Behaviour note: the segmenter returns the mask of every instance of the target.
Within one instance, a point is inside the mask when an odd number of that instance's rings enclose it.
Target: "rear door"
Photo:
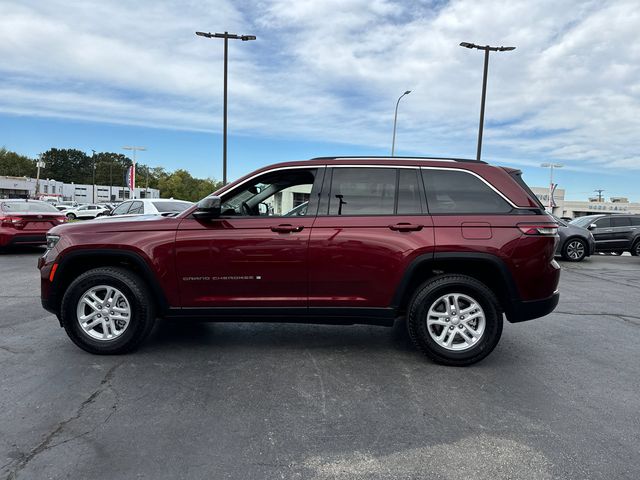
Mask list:
[[[407,266],[415,256],[433,253],[433,230],[431,220],[426,211],[426,205],[417,167],[399,168],[395,166],[335,166],[327,169],[317,218],[313,226],[309,243],[309,306],[311,313],[329,312],[328,307],[342,309],[340,313],[346,313],[350,307],[369,308],[388,307]]]
[[[611,248],[621,249],[627,250],[631,248],[631,241],[633,232],[630,217],[626,216],[612,216],[611,219],[612,236],[611,243]]]

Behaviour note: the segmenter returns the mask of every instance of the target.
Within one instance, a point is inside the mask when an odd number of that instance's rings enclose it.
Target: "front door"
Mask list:
[[[176,260],[182,307],[306,307],[308,297],[307,284],[308,265],[307,252],[309,238],[317,204],[317,190],[322,180],[322,168],[288,168],[264,173],[222,194],[222,210],[220,218],[209,220],[199,220],[189,217],[182,221],[177,232],[176,245]]]

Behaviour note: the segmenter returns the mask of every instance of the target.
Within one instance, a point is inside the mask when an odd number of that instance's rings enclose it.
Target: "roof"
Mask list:
[[[309,160],[309,161],[328,160],[382,160],[405,161],[409,160],[414,161],[434,161],[457,162],[469,162],[485,164],[487,163],[480,160],[460,158],[450,157],[433,157],[411,156],[328,156],[326,157],[316,157]]]

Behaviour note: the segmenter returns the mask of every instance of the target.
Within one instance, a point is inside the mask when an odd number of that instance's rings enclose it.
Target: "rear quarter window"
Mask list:
[[[470,173],[460,170],[437,170],[424,168],[422,174],[426,191],[429,212],[433,214],[502,214],[511,212],[512,208],[505,200],[483,181]]]

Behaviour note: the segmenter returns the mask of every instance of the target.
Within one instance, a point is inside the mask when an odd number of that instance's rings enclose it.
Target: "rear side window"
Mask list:
[[[509,213],[512,209],[507,202],[484,182],[470,173],[463,171],[445,170],[423,169],[422,174],[425,186],[429,211],[433,214],[472,214],[476,213],[493,214]]]
[[[395,206],[396,182],[397,170],[392,168],[334,168],[333,172],[329,202],[329,215],[393,215]]]
[[[631,217],[631,219],[632,225],[636,226],[640,226],[640,216],[633,216],[635,217]]]
[[[617,227],[630,226],[631,222],[629,217],[611,217],[611,226],[613,227]]]

